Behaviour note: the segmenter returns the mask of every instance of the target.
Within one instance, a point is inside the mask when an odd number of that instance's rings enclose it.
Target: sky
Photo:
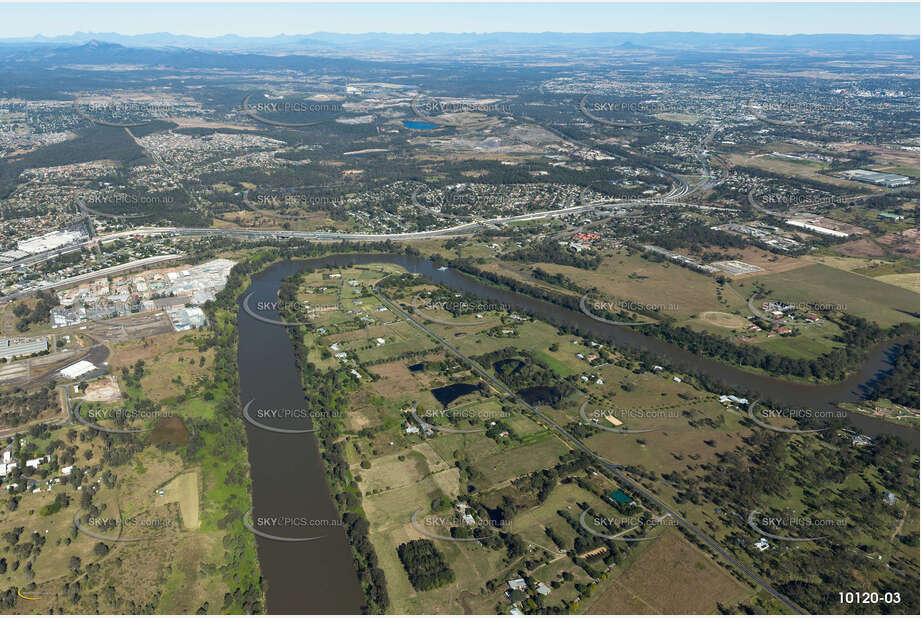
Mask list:
[[[62,35],[77,32],[113,32],[130,35],[163,32],[208,37],[229,34],[244,36],[267,36],[321,32],[359,33],[374,32],[407,33],[449,32],[650,32],[663,31],[786,34],[846,33],[857,34],[919,34],[921,7],[918,2],[900,3],[688,3],[505,3],[396,4],[382,3],[298,4],[240,3],[131,3],[115,4],[93,3],[7,3],[0,0],[0,38]]]

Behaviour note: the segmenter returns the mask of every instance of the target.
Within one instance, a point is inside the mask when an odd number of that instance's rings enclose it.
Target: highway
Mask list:
[[[402,317],[425,333],[461,359],[486,381],[500,392],[510,396],[576,448],[597,460],[602,468],[609,474],[675,519],[679,525],[748,577],[757,585],[794,613],[803,614],[809,613],[774,588],[715,541],[705,534],[640,484],[622,473],[619,466],[608,461],[598,455],[578,439],[536,408],[525,401],[476,362],[468,357],[401,308],[398,304],[381,292],[378,284],[375,288],[375,295],[397,315]]]
[[[317,232],[279,230],[156,227],[140,227],[113,233],[29,256],[0,266],[0,272],[44,262],[66,254],[81,250],[98,242],[107,243],[115,240],[133,237],[168,236],[216,236],[237,237],[254,240],[259,239],[281,240],[296,239],[308,241],[356,241],[383,242],[389,240],[417,240],[474,233],[478,229],[488,226],[558,217],[612,207],[619,207],[644,204],[644,201],[618,203],[608,202],[587,204],[560,209],[477,221],[443,228],[414,232],[376,234],[371,233]]]

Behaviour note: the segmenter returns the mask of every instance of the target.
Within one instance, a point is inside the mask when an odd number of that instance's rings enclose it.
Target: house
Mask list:
[[[762,552],[769,548],[769,544],[767,540],[763,537],[753,544],[755,548]]]
[[[406,428],[405,432],[408,434],[418,434],[419,432],[419,427],[418,427],[414,425],[408,425]]]
[[[522,591],[526,589],[526,582],[523,578],[516,579],[507,581],[508,587],[512,590],[517,590]]]
[[[66,466],[61,468],[61,474],[65,476],[69,476],[72,472],[74,465],[69,465],[71,466]]]
[[[42,456],[44,457],[39,457],[35,459],[27,460],[26,465],[27,468],[31,467],[37,469],[39,465],[40,465],[45,461],[50,461],[50,456]]]
[[[385,339],[380,337],[379,337],[375,339],[377,346],[380,346],[385,344]]]
[[[863,435],[856,435],[852,437],[852,446],[868,446],[872,444],[872,440],[870,437]]]
[[[468,513],[464,513],[462,516],[462,520],[466,525],[470,526],[474,526],[476,522],[473,516]]]
[[[545,596],[550,594],[551,590],[547,585],[542,582],[538,582],[534,589],[541,595]]]
[[[673,382],[677,383],[681,383],[682,381],[680,377],[675,376],[674,378],[673,376]]]

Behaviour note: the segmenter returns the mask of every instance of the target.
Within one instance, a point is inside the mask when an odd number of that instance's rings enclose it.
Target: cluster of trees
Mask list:
[[[412,585],[417,591],[424,591],[436,588],[451,583],[455,580],[455,575],[446,562],[444,556],[429,539],[417,539],[402,544],[397,548],[397,552]]]
[[[894,359],[893,369],[884,376],[875,384],[873,398],[885,398],[899,404],[913,408],[919,408],[919,377],[918,369],[919,365],[919,342],[916,338],[907,343],[897,345],[893,352]]]
[[[705,246],[710,247],[715,246],[724,249],[744,249],[749,243],[743,237],[712,229],[707,225],[685,221],[681,221],[679,226],[660,232],[649,232],[641,235],[640,239],[644,242],[657,245],[669,250],[674,250],[680,248],[688,248],[696,252]]]
[[[575,292],[583,295],[587,290],[565,275],[561,273],[550,273],[539,267],[534,267],[531,274],[536,278],[546,282]]]
[[[58,406],[57,397],[53,385],[47,385],[31,392],[19,390],[11,392],[0,392],[0,424],[9,427],[15,427],[29,422],[38,418],[41,413]]]
[[[586,251],[579,252],[565,245],[560,245],[558,241],[549,238],[539,242],[533,243],[506,255],[506,259],[532,264],[538,262],[551,263],[592,270],[597,269],[602,259],[600,255],[593,251]]]
[[[546,364],[528,351],[509,347],[478,356],[472,359],[485,366],[492,366],[497,378],[515,391],[531,404],[541,403],[555,405],[573,391],[573,386],[566,382]]]
[[[36,304],[31,310],[25,301],[19,303],[13,309],[13,313],[18,319],[16,326],[20,332],[24,332],[33,324],[45,322],[50,319],[49,314],[50,310],[59,305],[59,300],[54,291],[41,291],[36,294]]]
[[[900,611],[918,607],[918,587],[906,587],[897,570],[915,568],[893,553],[889,563],[875,561],[875,555],[894,549],[889,540],[890,532],[902,516],[902,506],[890,504],[885,495],[891,490],[903,504],[917,504],[917,461],[913,448],[891,437],[879,436],[868,447],[854,448],[849,439],[835,432],[823,433],[801,444],[790,436],[771,432],[755,432],[740,449],[718,454],[719,461],[702,465],[703,476],[694,473],[662,475],[679,491],[678,502],[700,503],[703,499],[719,507],[721,520],[728,529],[728,539],[750,547],[751,532],[737,514],[747,514],[754,505],[783,502],[796,495],[803,505],[782,508],[778,522],[801,516],[844,524],[807,528],[802,524],[779,524],[775,533],[793,536],[823,536],[821,543],[799,544],[795,552],[780,546],[783,559],[762,561],[766,576],[784,593],[812,613],[840,612],[839,598],[810,583],[818,575],[833,590],[849,591],[857,577],[867,590],[901,591]],[[907,535],[897,539],[917,553],[917,536]],[[881,598],[879,606],[867,605],[867,612],[893,613]]]
[[[839,340],[846,345],[826,353],[815,359],[799,359],[768,352],[753,346],[739,345],[724,337],[683,326],[676,327],[666,324],[639,327],[641,331],[701,355],[726,361],[732,364],[739,364],[762,369],[774,375],[790,375],[822,381],[835,381],[843,379],[849,371],[858,366],[864,359],[868,348],[878,342],[885,333],[874,323],[856,316],[846,315],[836,321],[842,330]],[[890,335],[900,334],[904,328],[898,327],[890,331]]]

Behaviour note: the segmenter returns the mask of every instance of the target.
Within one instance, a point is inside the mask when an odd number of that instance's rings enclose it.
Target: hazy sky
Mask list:
[[[525,3],[385,4],[353,3],[331,4],[182,3],[148,4],[61,4],[57,3],[15,4],[0,3],[0,37],[47,36],[85,32],[115,32],[126,34],[165,32],[203,36],[234,34],[245,36],[272,36],[278,34],[306,34],[319,31],[352,33],[375,32],[414,33],[439,32],[553,31],[558,32],[647,32],[654,31],[749,32],[779,34],[806,33],[919,34],[920,3],[819,3],[738,3],[605,4]]]

